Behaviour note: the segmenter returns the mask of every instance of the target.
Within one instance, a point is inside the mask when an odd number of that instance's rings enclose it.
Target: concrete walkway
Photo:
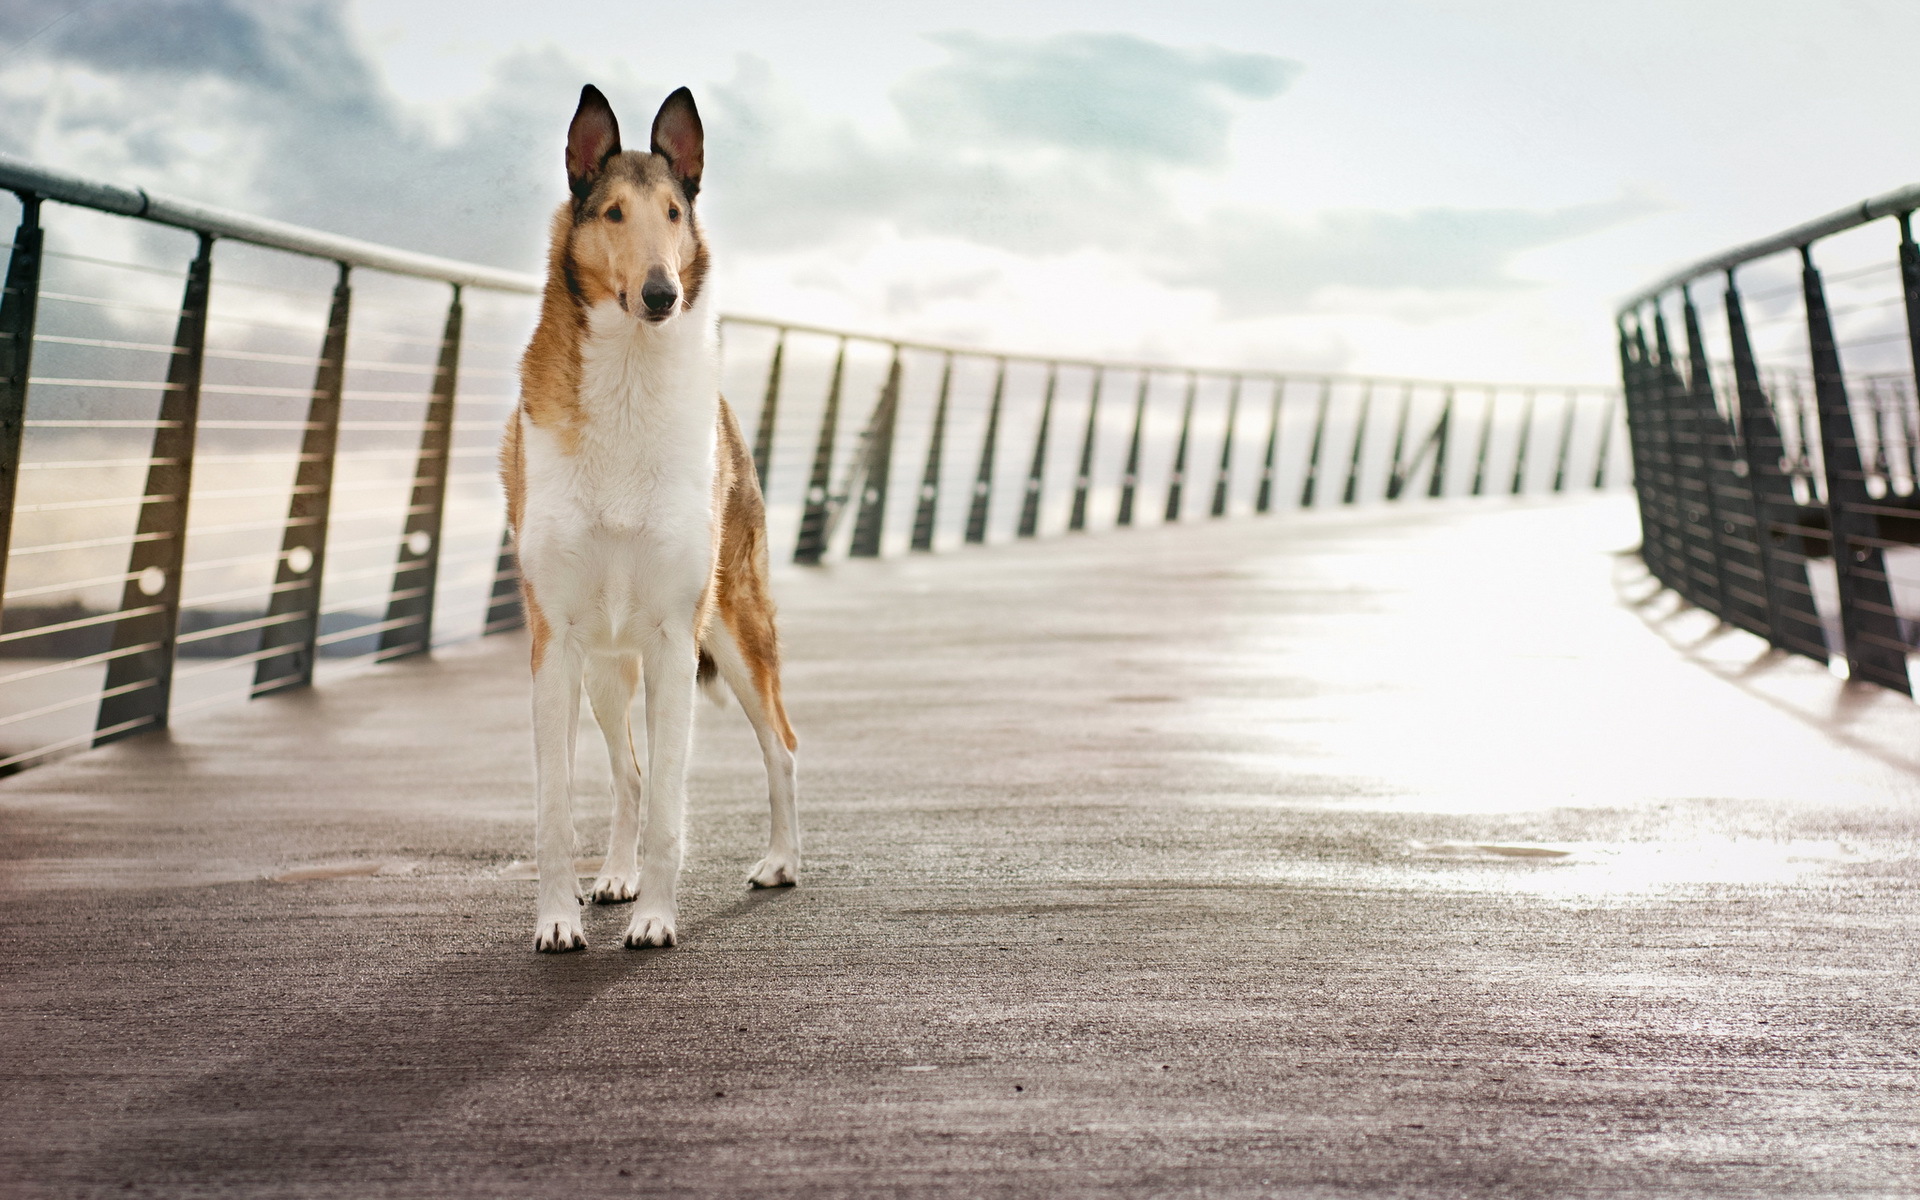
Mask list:
[[[1704,1196],[1920,1196],[1920,711],[1672,610],[1631,556],[1631,507],[1614,498],[1528,507],[1440,506],[1121,533],[783,575],[791,705],[801,735],[808,860],[800,890],[753,896],[740,885],[765,836],[758,760],[739,714],[703,711],[680,949],[621,951],[622,909],[589,911],[590,951],[557,959],[532,954],[530,751],[520,642],[503,638],[310,693],[258,702],[0,782],[5,911],[0,1192],[8,1196]],[[586,788],[583,851],[596,853],[608,807],[597,783]]]

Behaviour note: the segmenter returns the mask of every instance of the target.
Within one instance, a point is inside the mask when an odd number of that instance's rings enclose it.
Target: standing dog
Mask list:
[[[674,945],[677,879],[683,855],[685,789],[695,681],[725,680],[751,721],[766,760],[772,813],[770,847],[748,880],[757,887],[793,886],[800,870],[793,733],[782,704],[773,606],[769,597],[763,499],[737,422],[719,392],[715,327],[702,293],[709,257],[694,212],[703,166],[703,128],[690,92],[682,87],[667,98],[653,121],[650,153],[622,151],[616,118],[604,96],[585,86],[568,132],[565,162],[572,196],[555,212],[540,319],[521,364],[521,403],[507,426],[501,460],[531,634],[539,887],[535,949],[548,953],[584,949],[571,806],[572,764],[582,681],[613,765],[614,806],[609,849],[590,896],[597,903],[637,902],[623,939],[628,947]],[[645,676],[644,783],[628,712],[640,677]]]

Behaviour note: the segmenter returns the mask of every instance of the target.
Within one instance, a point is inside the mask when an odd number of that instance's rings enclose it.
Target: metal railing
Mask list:
[[[0,311],[0,772],[158,727],[192,709],[309,684],[332,673],[520,625],[518,581],[493,464],[499,429],[514,404],[514,365],[535,317],[536,278],[384,247],[82,179],[0,156],[0,186],[21,201]],[[749,428],[778,556],[802,564],[1107,528],[1425,497],[1559,492],[1625,482],[1614,390],[1370,379],[997,353],[739,316],[721,318],[723,380]],[[47,201],[63,205],[52,227],[42,225]],[[895,454],[910,454],[913,471],[893,471]]]
[[[1920,259],[1910,230],[1920,185],[1914,185],[1695,263],[1632,298],[1620,310],[1617,325],[1645,563],[1654,576],[1686,601],[1787,651],[1826,662],[1839,653],[1849,677],[1912,695],[1907,659],[1920,623],[1920,418],[1914,382],[1920,371]],[[1797,254],[1798,280],[1779,277],[1774,255]],[[1693,285],[1717,276],[1721,295],[1696,303]],[[1667,318],[1676,301],[1683,343],[1676,349]],[[1898,243],[1873,235],[1886,217],[1897,225]],[[1842,265],[1823,272],[1815,263],[1815,245]],[[1762,287],[1742,294],[1741,271],[1761,276]],[[1718,302],[1720,322],[1703,321],[1699,307]]]

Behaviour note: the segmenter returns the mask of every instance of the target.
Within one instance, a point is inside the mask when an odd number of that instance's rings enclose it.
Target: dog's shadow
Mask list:
[[[477,951],[450,947],[401,971],[363,974],[329,991],[310,978],[297,994],[321,1002],[259,1026],[259,1037],[240,1054],[173,1086],[129,1100],[125,1128],[143,1132],[100,1146],[92,1166],[106,1178],[147,1183],[344,1178],[442,1112],[453,1099],[521,1068],[535,1055],[549,1072],[554,1064],[550,1035],[608,992],[650,980],[656,985],[625,1015],[660,1028],[655,1048],[701,1050],[684,1042],[686,1026],[675,1023],[675,996],[696,994],[713,965],[681,948],[626,950],[618,939],[631,905],[589,906],[585,916],[595,939],[587,952],[541,956],[520,936]],[[708,911],[684,908],[678,925],[683,947],[724,940],[727,930],[783,904],[795,889],[756,889]]]

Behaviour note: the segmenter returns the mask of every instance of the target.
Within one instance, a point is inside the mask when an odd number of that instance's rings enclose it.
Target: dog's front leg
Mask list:
[[[577,734],[582,662],[580,650],[564,634],[549,638],[533,674],[533,715],[537,785],[536,860],[539,878],[535,949],[550,953],[585,949],[586,943],[581,925],[579,884],[574,859],[576,844],[571,808],[573,756]]]
[[[681,633],[662,631],[642,654],[649,763],[638,897],[624,940],[628,947],[669,946],[676,943],[677,882],[683,856],[686,787],[697,656],[691,628]]]

